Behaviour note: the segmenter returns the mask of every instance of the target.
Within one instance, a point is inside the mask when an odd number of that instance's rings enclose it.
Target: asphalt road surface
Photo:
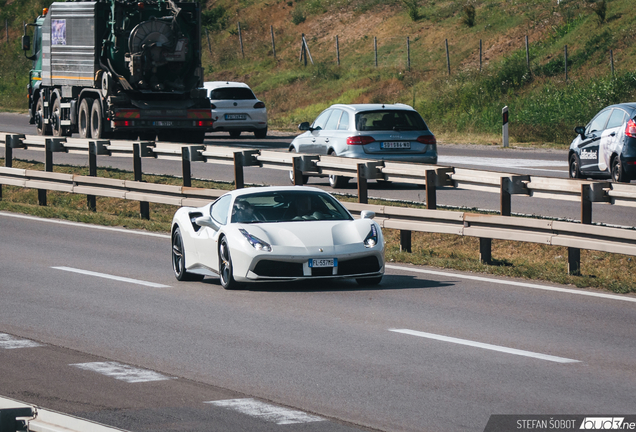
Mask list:
[[[482,431],[492,414],[634,414],[636,379],[636,298],[568,287],[442,271],[421,267],[390,264],[381,286],[363,289],[352,282],[321,282],[297,284],[260,284],[241,291],[224,291],[216,278],[180,283],[174,279],[170,266],[170,238],[166,235],[48,220],[0,212],[0,395],[133,431],[352,431],[367,428],[390,431]]]
[[[551,177],[567,178],[567,150],[505,149],[495,146],[457,145],[447,144],[438,146],[440,165]],[[579,220],[581,212],[580,203],[556,200],[549,200],[517,195],[512,196],[512,213]],[[499,194],[457,189],[448,187],[437,189],[437,205],[472,209],[499,210]],[[286,151],[294,135],[272,132],[266,139],[258,140],[251,134],[245,134],[239,139],[230,139],[227,133],[208,134],[205,144]],[[425,189],[415,185],[402,183],[386,185],[369,182],[369,196],[373,198],[385,198],[421,202],[425,202]],[[592,220],[599,223],[631,227],[635,225],[634,209],[611,205],[606,203],[594,203]],[[286,171],[247,167],[245,171],[245,182],[249,184],[280,185],[289,185],[289,175]],[[232,166],[203,163],[192,163],[192,175],[197,178],[231,182],[235,178]],[[0,113],[0,131],[30,134],[35,134],[35,127],[28,124],[28,117],[22,114]],[[177,161],[143,159],[142,168],[144,173],[153,174],[181,175],[181,164]],[[109,166],[132,171],[132,159],[99,156],[98,166]],[[355,181],[351,181],[346,188],[334,190],[330,188],[326,178],[311,177],[308,184],[338,193],[357,193]],[[63,154],[55,153],[54,164],[88,165],[87,155]],[[19,159],[44,161],[44,153],[36,151],[14,150],[14,157]]]

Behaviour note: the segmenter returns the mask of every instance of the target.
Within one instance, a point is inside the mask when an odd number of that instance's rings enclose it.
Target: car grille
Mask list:
[[[256,274],[260,276],[273,277],[303,277],[303,264],[301,263],[285,262],[269,260],[262,260],[258,262],[253,271]]]
[[[367,256],[369,257],[360,258],[344,261],[338,261],[338,275],[345,275],[360,274],[378,272],[380,269],[380,265],[378,260],[376,256]]]
[[[312,276],[329,276],[333,275],[333,267],[325,267],[321,268],[311,268]]]

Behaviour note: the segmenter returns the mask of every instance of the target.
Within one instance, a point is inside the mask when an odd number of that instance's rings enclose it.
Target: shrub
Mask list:
[[[412,21],[417,21],[422,18],[422,17],[419,11],[419,0],[402,0],[402,3],[406,6],[407,10],[407,12]]]
[[[599,25],[601,25],[606,21],[607,7],[607,1],[605,0],[601,0],[597,2],[593,5],[593,9],[597,16],[597,21]]]
[[[472,4],[468,4],[463,7],[462,22],[469,27],[473,27],[475,24],[476,13],[475,8]]]
[[[303,8],[298,6],[297,6],[292,13],[292,23],[296,25],[298,25],[302,23],[306,20],[306,16]]]

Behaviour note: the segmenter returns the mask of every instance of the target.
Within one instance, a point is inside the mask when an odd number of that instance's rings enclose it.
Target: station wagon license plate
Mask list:
[[[225,120],[246,120],[246,115],[244,114],[226,114],[225,116]]]
[[[171,121],[154,121],[153,124],[153,126],[164,126],[162,127],[169,126],[173,126],[173,122]]]
[[[308,263],[310,268],[316,268],[333,267],[337,267],[337,260],[336,258],[332,258],[324,259],[326,258],[322,258],[318,259],[309,259]]]
[[[412,144],[408,141],[391,141],[389,142],[381,142],[381,148],[386,149],[410,149]]]

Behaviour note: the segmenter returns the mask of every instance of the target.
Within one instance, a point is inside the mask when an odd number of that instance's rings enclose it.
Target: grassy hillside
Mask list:
[[[442,141],[499,143],[501,130],[501,108],[509,105],[511,139],[518,142],[567,144],[573,137],[573,126],[587,122],[594,113],[607,104],[636,99],[636,58],[635,53],[636,19],[630,0],[593,1],[589,0],[476,0],[459,1],[401,0],[201,0],[204,10],[203,56],[206,80],[238,80],[247,82],[267,104],[272,128],[294,131],[298,122],[311,120],[331,103],[400,102],[414,105]],[[31,21],[45,2],[38,0],[0,0],[0,22],[10,21],[10,43],[7,47],[0,38],[0,106],[5,109],[23,109],[27,106],[24,93],[28,63],[18,51],[22,20]],[[312,59],[306,66],[300,60],[302,33],[306,39]],[[566,81],[564,54],[566,44],[568,55],[568,77]],[[529,69],[526,62],[525,36],[529,39]],[[449,46],[450,76],[447,68],[445,40]],[[407,63],[407,36],[410,50],[410,69]],[[336,37],[339,45],[340,66],[336,56]],[[611,73],[610,49],[614,60],[614,74]],[[482,47],[481,72],[479,54],[480,40]],[[272,31],[276,50],[274,57],[272,46]],[[241,51],[238,26],[243,44]]]

